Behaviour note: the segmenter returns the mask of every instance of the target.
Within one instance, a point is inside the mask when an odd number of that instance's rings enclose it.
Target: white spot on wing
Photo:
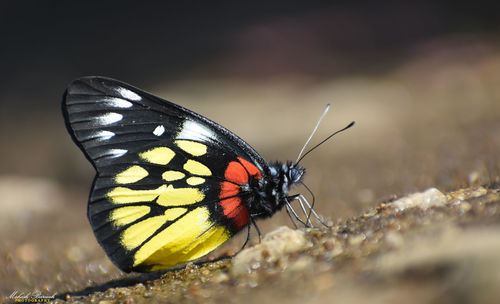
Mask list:
[[[95,138],[99,140],[107,140],[114,136],[116,134],[114,133],[109,131],[103,130],[101,131],[99,131],[93,134],[92,134],[91,138]]]
[[[119,88],[117,88],[117,92],[123,97],[130,100],[137,101],[139,101],[143,98],[137,94],[125,88],[121,87]]]
[[[106,113],[106,114],[96,117],[97,120],[100,124],[105,125],[113,124],[114,123],[121,120],[123,117],[123,115],[116,113]]]
[[[190,120],[186,120],[183,125],[182,129],[177,135],[176,139],[183,139],[200,141],[204,141],[208,138],[215,139],[215,134],[207,128],[200,124]]]
[[[153,133],[153,134],[157,136],[161,136],[165,131],[165,127],[162,125],[157,126],[154,130]]]
[[[120,98],[112,97],[106,97],[106,98],[102,100],[109,106],[113,107],[124,108],[129,108],[133,106],[134,105],[130,102],[126,100]]]
[[[107,153],[109,157],[114,158],[119,157],[123,155],[128,152],[127,150],[123,149],[110,149]]]

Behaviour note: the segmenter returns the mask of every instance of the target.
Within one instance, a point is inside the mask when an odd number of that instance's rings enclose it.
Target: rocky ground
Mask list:
[[[285,298],[287,303],[405,303],[497,303],[500,293],[497,287],[500,283],[500,188],[493,186],[489,188],[479,187],[463,189],[445,194],[433,189],[381,204],[361,215],[347,219],[325,229],[294,230],[282,227],[267,234],[260,244],[245,249],[232,259],[199,265],[189,264],[184,269],[168,272],[155,278],[131,278],[109,284],[122,285],[99,291],[104,286],[95,287],[73,294],[59,294],[61,298],[71,303],[87,302],[92,303],[216,303],[226,302],[235,303],[282,302]]]
[[[45,285],[46,289],[58,289],[55,302],[84,303],[216,303],[224,302],[237,303],[279,302],[296,303],[310,302],[323,303],[497,303],[500,293],[497,287],[500,283],[500,186],[496,185],[477,186],[444,193],[434,188],[382,203],[357,216],[338,221],[327,228],[293,230],[283,226],[267,234],[262,241],[239,252],[234,258],[198,264],[191,263],[183,268],[162,273],[144,274],[118,274],[113,278],[107,269],[111,266],[91,264],[82,269],[74,269],[71,275],[90,277],[101,274],[101,283],[87,281],[88,288],[78,288],[82,282],[76,276],[70,291],[63,291],[62,286],[71,286],[60,273],[55,279],[64,285]],[[4,275],[9,271],[24,283],[29,282],[29,267],[36,267],[34,262],[42,262],[35,244],[17,247],[13,256],[7,256],[10,264]],[[76,264],[82,249],[67,249],[66,255]],[[49,295],[47,290],[42,295]]]

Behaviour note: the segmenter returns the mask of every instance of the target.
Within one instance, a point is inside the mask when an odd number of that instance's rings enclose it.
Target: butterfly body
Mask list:
[[[112,261],[124,271],[151,271],[168,268],[202,257],[219,246],[256,219],[270,217],[285,206],[295,196],[289,196],[288,192],[293,186],[302,181],[305,171],[302,167],[291,162],[283,163],[268,163],[249,145],[233,133],[213,121],[171,102],[164,100],[121,82],[103,77],[85,77],[76,80],[68,86],[63,98],[63,112],[69,133],[97,171],[89,197],[87,213],[96,238]]]
[[[266,218],[270,217],[277,212],[282,209],[289,199],[288,193],[291,187],[303,180],[305,172],[304,168],[291,162],[282,163],[277,162],[264,169],[265,177],[258,181],[258,185],[250,185],[249,190],[253,190],[253,197],[251,205],[252,214],[255,214],[257,218]]]

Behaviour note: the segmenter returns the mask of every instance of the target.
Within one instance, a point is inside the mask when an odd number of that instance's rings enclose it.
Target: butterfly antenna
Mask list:
[[[330,135],[319,143],[310,149],[299,158],[298,157],[297,161],[294,163],[297,164],[306,156],[311,152],[317,148],[325,142],[335,135],[348,129],[352,127],[355,123],[353,120],[352,122],[345,127],[337,131]],[[319,120],[318,123],[319,125]],[[321,122],[321,119],[320,120]]]
[[[317,130],[321,121],[327,113],[329,111],[330,105],[331,104],[327,104],[324,111],[318,121],[315,127],[309,137],[306,141],[299,154],[295,163],[296,163],[297,165],[301,158],[301,156],[305,149],[308,144]]]

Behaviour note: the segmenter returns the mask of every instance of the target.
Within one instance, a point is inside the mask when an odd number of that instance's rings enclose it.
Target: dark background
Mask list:
[[[497,33],[500,24],[496,1],[480,1],[465,3],[446,1],[420,1],[412,3],[397,1],[325,1],[305,2],[301,1],[265,2],[225,2],[209,3],[186,1],[149,3],[120,1],[94,1],[76,2],[54,1],[22,1],[2,4],[1,15],[2,41],[2,76],[1,81],[2,105],[18,106],[30,102],[40,110],[47,109],[46,103],[59,93],[67,82],[82,75],[99,74],[121,78],[141,86],[189,77],[262,77],[292,73],[308,74],[314,77],[337,76],[360,71],[382,70],[396,66],[409,55],[413,46],[425,40],[445,35],[471,33]]]
[[[233,78],[253,80],[290,75],[305,75],[315,80],[355,73],[384,73],[415,55],[415,46],[438,37],[461,34],[490,35],[497,39],[500,22],[495,1],[460,3],[444,1],[422,1],[411,3],[396,1],[328,1],[304,2],[300,1],[266,2],[226,2],[208,3],[189,1],[147,3],[122,1],[85,2],[45,1],[17,1],[2,4],[0,22],[2,34],[0,88],[2,133],[7,132],[14,137],[24,136],[15,133],[19,124],[30,124],[32,116],[53,116],[65,85],[75,78],[85,75],[103,75],[123,80],[139,87],[159,86],[169,81],[196,79]],[[8,166],[0,171],[19,171]],[[17,120],[16,126],[10,123],[13,117]]]
[[[367,208],[392,198],[431,187],[445,191],[473,185],[499,182],[500,164],[500,15],[495,0],[460,3],[452,1],[386,1],[368,2],[358,1],[208,2],[194,1],[163,2],[91,1],[4,1],[0,6],[0,276],[1,295],[15,289],[57,291],[78,290],[122,275],[106,258],[96,242],[86,220],[86,200],[93,174],[92,169],[66,132],[60,109],[62,92],[71,80],[86,75],[100,75],[119,79],[185,106],[220,123],[244,138],[270,161],[294,159],[326,104],[331,102],[332,108],[312,143],[355,120],[357,126],[331,140],[302,162],[308,171],[306,181],[318,198],[317,211],[333,221],[358,214]],[[264,233],[276,226],[290,223],[285,213],[261,224]],[[233,249],[241,246],[236,242],[229,245]]]

